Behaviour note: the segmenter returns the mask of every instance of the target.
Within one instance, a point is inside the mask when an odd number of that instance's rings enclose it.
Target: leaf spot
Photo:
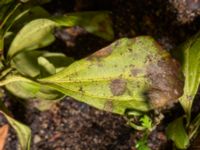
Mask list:
[[[123,94],[126,90],[126,85],[127,85],[126,81],[125,81],[122,79],[116,79],[112,81],[111,80],[110,89],[111,91],[114,96],[118,96]]]
[[[131,70],[131,74],[134,76],[136,76],[142,72],[142,70],[137,68],[135,68]]]
[[[106,57],[110,55],[112,53],[113,49],[111,46],[108,46],[98,51],[87,57],[87,61],[88,59],[90,61],[95,59],[96,57],[97,59],[102,57]]]

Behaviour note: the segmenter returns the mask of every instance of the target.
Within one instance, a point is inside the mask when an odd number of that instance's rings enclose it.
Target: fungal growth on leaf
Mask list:
[[[148,36],[143,36],[132,39],[124,38],[120,39],[108,46],[98,51],[93,54],[74,63],[62,71],[54,75],[40,80],[43,84],[47,84],[67,95],[100,109],[120,114],[124,114],[127,109],[132,109],[142,111],[148,111],[152,109],[161,109],[170,106],[182,95],[183,89],[183,81],[181,80],[181,76],[180,68],[177,61],[171,57],[169,53],[161,48],[155,41],[155,40]]]

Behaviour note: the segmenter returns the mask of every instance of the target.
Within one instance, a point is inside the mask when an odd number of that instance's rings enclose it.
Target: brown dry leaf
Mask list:
[[[0,129],[0,150],[3,150],[4,148],[4,144],[5,146],[6,139],[8,135],[9,126],[6,124],[7,125],[3,125]]]

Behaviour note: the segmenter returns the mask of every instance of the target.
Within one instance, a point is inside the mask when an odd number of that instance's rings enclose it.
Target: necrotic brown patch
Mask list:
[[[131,74],[134,76],[136,76],[142,72],[142,70],[137,68],[135,68],[131,70]]]
[[[98,59],[99,58],[105,57],[109,56],[112,52],[113,49],[111,45],[108,46],[96,52],[89,56],[88,57],[87,59],[90,60],[92,60],[96,58]]]
[[[126,85],[127,85],[126,81],[125,81],[122,79],[116,79],[112,81],[111,80],[110,89],[111,91],[114,96],[118,96],[123,94],[126,90]]]
[[[182,79],[181,78],[182,72],[181,74],[180,67],[177,61],[171,58],[172,57],[167,57],[167,58],[159,60],[157,63],[151,63],[148,68],[147,71],[148,76],[151,82],[151,88],[152,90],[150,94],[149,95],[150,100],[154,107],[163,107],[167,106],[172,103],[177,101],[177,97],[178,99],[183,93],[183,88],[184,84]]]

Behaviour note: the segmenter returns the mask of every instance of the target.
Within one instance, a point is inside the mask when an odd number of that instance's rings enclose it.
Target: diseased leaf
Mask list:
[[[173,140],[173,141],[175,144],[177,148],[182,149],[186,149],[189,145],[189,138],[184,127],[183,122],[183,117],[180,117],[169,124],[166,131],[167,133],[168,138],[172,140]]]
[[[175,56],[179,59],[182,64],[182,70],[184,74],[185,78],[184,94],[183,95],[180,99],[180,102],[185,111],[187,115],[187,120],[189,124],[191,114],[191,110],[194,98],[198,90],[199,85],[200,81],[200,33],[197,34],[197,35],[190,39],[181,46],[179,48],[176,52],[175,50]]]
[[[18,53],[24,51],[32,50],[44,47],[48,45],[53,42],[55,38],[54,37],[52,33],[53,28],[56,26],[56,23],[50,20],[46,19],[37,19],[32,21],[23,27],[14,39],[13,42],[12,42],[8,52],[8,57],[10,58],[17,54]]]
[[[146,36],[142,36],[132,39],[123,38],[87,57],[72,64],[62,71],[50,77],[38,80],[43,84],[46,84],[67,95],[98,108],[120,114],[124,114],[126,109],[133,109],[141,111],[147,111],[154,108],[163,108],[177,101],[175,100],[182,95],[183,87],[183,83],[179,78],[179,68],[176,61],[170,57],[169,53],[163,50],[151,37]]]
[[[86,29],[88,32],[103,38],[107,40],[112,40],[114,37],[114,33],[112,27],[112,22],[110,17],[110,13],[105,11],[102,11],[98,12],[86,12],[74,13],[70,13],[66,15],[62,16],[56,16],[51,19],[60,25],[68,27],[76,26],[80,26]]]
[[[4,148],[8,134],[9,126],[7,125],[2,125],[4,126],[0,127],[0,150],[4,150]]]
[[[1,111],[0,112],[0,113],[4,115],[8,121],[9,123],[15,130],[19,139],[19,140],[22,150],[30,150],[31,136],[31,132],[30,128],[23,124],[10,117],[10,116],[5,113]]]

